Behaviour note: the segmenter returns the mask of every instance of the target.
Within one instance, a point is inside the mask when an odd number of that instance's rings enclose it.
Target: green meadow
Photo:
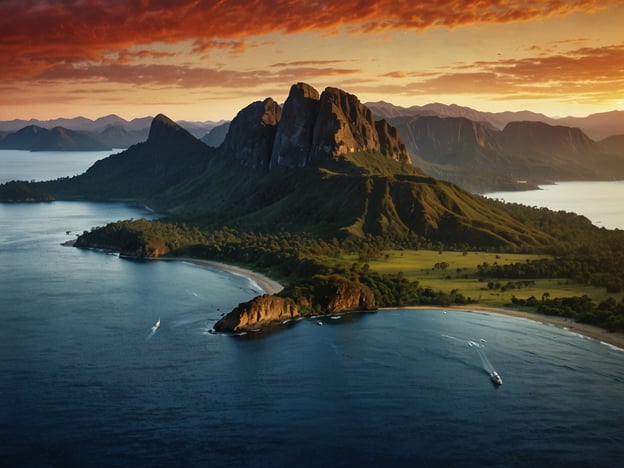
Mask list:
[[[388,250],[376,259],[364,262],[355,254],[342,256],[339,260],[346,266],[356,263],[367,263],[370,269],[381,274],[394,274],[401,273],[410,281],[418,281],[421,287],[427,287],[448,293],[454,290],[477,301],[480,305],[496,307],[509,306],[513,296],[520,299],[526,299],[533,296],[539,299],[543,297],[567,297],[587,295],[597,303],[611,297],[618,300],[620,295],[608,294],[605,289],[580,284],[565,278],[556,279],[548,278],[532,278],[534,284],[502,290],[510,279],[486,277],[481,275],[478,266],[484,263],[500,265],[518,263],[549,257],[545,255],[503,253],[467,252],[419,250]],[[510,282],[516,283],[515,279]]]

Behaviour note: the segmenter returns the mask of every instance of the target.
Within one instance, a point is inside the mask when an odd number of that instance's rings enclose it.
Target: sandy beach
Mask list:
[[[494,308],[475,305],[467,307],[461,306],[440,307],[436,306],[415,306],[382,308],[378,310],[452,310],[472,313],[497,314],[526,319],[567,329],[591,338],[615,346],[624,350],[624,334],[610,332],[601,328],[576,322],[572,319],[502,308]],[[224,263],[208,260],[189,258],[177,258],[161,257],[157,260],[183,261],[226,271],[246,277],[253,281],[267,294],[276,294],[284,288],[281,284],[264,275],[251,270]]]
[[[471,313],[494,314],[503,315],[531,320],[536,322],[553,325],[558,327],[567,329],[591,338],[617,347],[624,350],[624,334],[620,333],[613,333],[598,327],[586,324],[578,323],[571,319],[567,318],[501,308],[495,308],[474,305],[470,306],[452,306],[448,307],[428,306],[412,306],[406,307],[384,308],[379,310],[451,310]]]
[[[158,257],[157,260],[178,261],[186,262],[209,267],[215,269],[223,270],[238,275],[246,277],[255,283],[267,294],[276,294],[282,290],[283,286],[279,283],[264,275],[251,270],[242,268],[228,264],[209,260],[181,257]]]

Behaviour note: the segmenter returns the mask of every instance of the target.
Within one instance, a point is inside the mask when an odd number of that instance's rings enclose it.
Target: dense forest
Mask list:
[[[382,256],[384,250],[394,248],[454,248],[415,237],[408,242],[373,236],[323,239],[315,236],[284,231],[274,233],[242,231],[227,227],[209,231],[185,224],[141,219],[117,222],[85,233],[78,239],[77,246],[106,248],[117,250],[126,255],[151,256],[195,257],[233,263],[260,271],[278,279],[288,286],[279,295],[296,300],[305,295],[312,281],[317,283],[338,277],[364,284],[373,291],[377,304],[382,307],[393,307],[413,305],[461,305],[477,302],[474,298],[466,297],[459,291],[444,292],[421,286],[417,281],[410,281],[401,274],[382,274],[371,270],[367,262]],[[601,230],[592,243],[569,249],[564,255],[559,244],[556,249],[557,255],[547,258],[508,265],[480,264],[476,276],[490,287],[521,287],[530,285],[535,278],[559,278],[574,282],[603,288],[612,293],[621,293],[624,286],[624,273],[620,267],[624,262],[624,232]],[[518,299],[514,297],[511,306],[525,308],[541,313],[569,317],[582,322],[597,325],[612,331],[624,331],[624,294],[622,301],[609,300],[596,304],[588,297],[564,298],[552,298],[546,293],[540,298]],[[349,254],[357,254],[358,261],[348,266],[338,260]]]

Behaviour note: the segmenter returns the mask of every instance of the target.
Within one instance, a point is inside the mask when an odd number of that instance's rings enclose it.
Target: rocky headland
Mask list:
[[[376,310],[377,306],[373,292],[366,286],[337,276],[323,277],[314,277],[305,287],[303,295],[296,298],[267,295],[258,296],[248,302],[242,303],[215,324],[214,329],[219,332],[241,332],[254,330],[275,324],[306,316],[332,314],[354,311]]]

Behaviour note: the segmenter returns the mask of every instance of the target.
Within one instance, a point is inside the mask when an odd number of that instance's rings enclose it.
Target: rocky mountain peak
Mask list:
[[[355,95],[350,94],[337,88],[329,87],[321,94],[319,109],[319,114],[316,121],[310,159],[317,161],[329,157],[335,158],[340,155],[360,151],[380,151],[379,138],[371,111],[362,104]]]
[[[312,87],[304,83],[297,83],[291,87],[289,95],[284,104],[282,118],[278,127],[272,152],[270,166],[274,167],[278,166],[291,168],[298,167],[303,167],[307,165],[313,137],[313,132],[319,109],[319,93]]]
[[[195,139],[192,135],[176,123],[164,115],[159,113],[152,121],[148,136],[147,143],[162,146],[180,145]]]
[[[242,109],[231,122],[227,135],[221,147],[224,152],[239,161],[242,165],[253,168],[268,168],[271,156],[277,125],[281,118],[282,111],[279,105],[272,98],[268,98],[263,101],[257,101]]]
[[[336,88],[327,88],[321,95],[307,83],[296,83],[292,87],[282,110],[272,99],[254,103],[239,112],[232,123],[221,149],[225,154],[236,159],[243,165],[254,168],[304,167],[313,162],[319,162],[353,152],[374,151],[398,161],[410,161],[409,155],[396,130],[384,121],[375,122],[372,112],[353,95]]]

